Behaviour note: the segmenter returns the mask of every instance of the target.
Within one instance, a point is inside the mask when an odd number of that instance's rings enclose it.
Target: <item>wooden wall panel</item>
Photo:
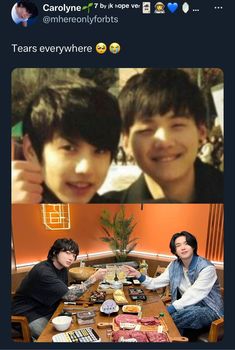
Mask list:
[[[208,228],[206,248],[206,258],[210,260],[219,261],[223,261],[224,259],[224,205],[222,204],[211,204],[210,207],[209,213]]]

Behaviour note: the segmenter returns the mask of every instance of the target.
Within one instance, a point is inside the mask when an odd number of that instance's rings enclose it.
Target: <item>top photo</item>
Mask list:
[[[12,125],[12,203],[162,203],[223,203],[224,139],[224,72],[218,68],[153,68],[16,68],[12,73],[11,117]]]

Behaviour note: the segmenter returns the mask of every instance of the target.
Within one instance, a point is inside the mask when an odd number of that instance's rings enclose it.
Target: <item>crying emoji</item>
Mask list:
[[[114,42],[110,44],[109,49],[111,53],[116,54],[120,52],[120,45],[118,43]]]

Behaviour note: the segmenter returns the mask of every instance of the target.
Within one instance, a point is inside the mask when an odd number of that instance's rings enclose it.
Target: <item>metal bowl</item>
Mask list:
[[[92,267],[74,267],[69,270],[70,275],[73,280],[80,281],[84,281],[88,279],[96,270]]]

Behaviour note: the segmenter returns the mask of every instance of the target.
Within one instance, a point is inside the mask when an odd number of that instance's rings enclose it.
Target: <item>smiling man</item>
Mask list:
[[[23,151],[25,160],[16,160],[12,162],[12,203],[61,203],[98,203],[103,200],[97,193],[105,179],[112,160],[115,155],[120,137],[121,121],[118,103],[115,97],[105,90],[81,80],[80,84],[64,83],[47,86],[37,93],[30,104],[23,121]]]
[[[45,327],[58,305],[61,299],[68,301],[72,301],[77,299],[94,283],[99,280],[102,280],[106,271],[101,269],[97,271],[87,280],[81,285],[76,285],[71,289],[68,288],[68,272],[67,270],[76,259],[79,253],[79,249],[77,243],[71,239],[63,238],[55,241],[48,253],[47,260],[39,263],[34,266],[22,281],[13,298],[12,305],[12,314],[26,316],[29,322],[32,337],[37,338]]]
[[[139,179],[124,191],[107,193],[107,197],[118,199],[125,203],[132,203],[154,201],[179,202],[223,202],[223,174],[212,167],[203,163],[197,158],[198,150],[207,133],[206,126],[206,108],[201,91],[190,79],[184,71],[177,69],[147,69],[141,74],[135,75],[129,79],[120,94],[119,99],[121,114],[123,121],[123,144],[127,153],[134,157],[138,165],[143,172]]]
[[[171,293],[171,304],[168,308],[168,311],[171,315],[176,325],[179,329],[182,335],[184,335],[185,330],[200,329],[209,326],[211,322],[223,316],[223,302],[215,267],[211,262],[197,254],[197,240],[192,234],[186,231],[182,231],[174,234],[171,239],[170,244],[171,252],[178,258],[170,263],[162,274],[155,278],[143,275],[140,272],[129,266],[125,266],[127,273],[138,278],[142,285],[148,289],[155,289],[164,287],[169,285]]]
[[[37,7],[36,6],[33,2],[25,0],[21,1],[18,1],[12,8],[11,14],[12,18],[13,21],[17,24],[22,24],[22,26],[27,27],[27,23],[29,19],[29,18],[33,18],[37,17],[38,13]]]

